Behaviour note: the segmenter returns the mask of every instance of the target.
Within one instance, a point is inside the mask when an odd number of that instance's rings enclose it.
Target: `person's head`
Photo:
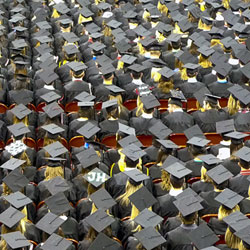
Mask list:
[[[250,167],[250,166],[249,162],[245,161],[241,159],[239,159],[239,161],[238,165],[243,169],[247,169],[247,171]]]
[[[198,218],[198,213],[196,212],[194,213],[192,213],[186,216],[183,216],[180,212],[179,214],[182,224],[187,225],[191,225],[195,223],[196,223],[196,222]]]
[[[59,176],[63,178],[64,178],[64,174],[63,167],[58,164],[59,165],[55,167],[53,166],[54,167],[47,166],[45,172],[45,180],[50,180],[54,178]]]
[[[126,165],[126,168],[136,168],[139,163],[139,159],[135,161],[132,160],[128,157],[126,155],[124,161]]]
[[[169,191],[171,189],[170,176],[168,172],[163,170],[162,169],[161,176],[162,181],[161,184],[161,188],[164,190]]]
[[[234,249],[238,249],[238,247],[240,243],[240,239],[236,236],[234,234],[231,230],[233,230],[229,227],[228,227],[225,234],[225,239],[226,245],[230,248]]]
[[[82,107],[79,107],[78,113],[78,117],[83,118],[90,120],[93,120],[94,119],[94,115],[95,111],[93,107],[86,107],[80,106]]]
[[[191,78],[197,76],[198,72],[198,70],[196,69],[187,69],[189,68],[186,69],[187,75],[190,79]]]
[[[85,71],[84,70],[76,71],[71,70],[70,73],[71,77],[77,78],[78,79],[82,79],[85,75]]]
[[[179,178],[181,179],[174,177],[176,176],[170,175],[170,180],[171,188],[174,189],[179,189],[183,188],[184,182],[185,184],[185,179],[183,178]]]
[[[130,74],[132,78],[132,79],[136,79],[137,80],[142,78],[143,74],[143,72],[140,72],[132,71]]]
[[[221,205],[218,210],[218,219],[221,221],[226,217],[233,213],[237,211],[240,211],[240,207],[237,205],[232,209],[230,209],[225,206]]]
[[[170,89],[171,91],[174,87],[173,81],[172,79],[166,78],[162,76],[161,77],[159,81],[159,83],[157,87],[162,91],[160,92],[166,93],[170,93]]]
[[[206,153],[206,149],[205,147],[201,147],[194,145],[190,145],[189,148],[189,150],[194,157],[198,156],[199,155],[205,154]]]

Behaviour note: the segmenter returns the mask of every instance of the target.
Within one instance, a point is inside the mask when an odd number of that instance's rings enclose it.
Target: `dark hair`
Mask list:
[[[170,175],[170,183],[172,184],[173,188],[179,189],[180,188],[183,186],[185,179],[183,178],[180,179],[175,177],[176,176]]]

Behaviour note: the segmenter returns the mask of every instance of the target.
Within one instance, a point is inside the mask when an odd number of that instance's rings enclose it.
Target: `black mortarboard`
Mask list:
[[[229,73],[231,71],[232,67],[230,64],[226,63],[219,63],[221,64],[217,64],[214,68],[215,71],[224,77],[226,77]]]
[[[154,205],[157,201],[154,196],[153,196],[151,192],[149,192],[147,188],[144,186],[137,190],[136,192],[129,196],[129,200],[134,204],[139,211],[143,211],[146,208],[148,208]]]
[[[193,126],[185,130],[184,129],[184,133],[188,140],[192,139],[193,137],[197,137],[201,138],[206,139],[206,138],[199,126],[197,124]]]
[[[57,134],[61,133],[65,131],[65,129],[53,123],[51,124],[50,124],[42,126],[43,129],[50,133],[54,135]]]
[[[215,105],[216,105],[219,99],[221,99],[221,97],[210,94],[205,94],[205,101],[206,101]]]
[[[102,185],[104,183],[109,179],[110,179],[110,177],[102,171],[100,169],[96,168],[86,174],[85,176],[84,174],[84,179],[86,180],[92,185],[96,187],[98,187]]]
[[[189,169],[185,167],[185,166],[178,162],[176,162],[171,165],[166,166],[166,164],[163,164],[162,168],[169,173],[175,177],[179,179],[183,178],[189,174],[193,172]]]
[[[125,91],[125,90],[115,85],[106,85],[104,86],[112,92],[116,94],[117,93],[121,93]]]
[[[136,60],[137,58],[131,55],[126,55],[128,54],[124,55],[123,55],[120,60],[121,61],[129,65],[133,64]]]
[[[221,163],[221,160],[212,154],[206,154],[204,155],[200,155],[199,158],[201,160],[206,164],[205,167],[208,168],[213,167],[213,165],[220,163]]]
[[[65,222],[65,219],[57,215],[50,212],[49,212],[38,221],[35,226],[39,229],[50,235],[57,231],[60,226]]]
[[[194,136],[196,137],[193,137],[187,141],[187,143],[195,146],[202,147],[204,147],[211,141],[203,138],[201,138]]]
[[[163,140],[167,138],[172,132],[172,130],[170,129],[160,121],[158,121],[148,129],[149,132],[159,139]]]
[[[110,20],[107,24],[107,26],[108,26],[115,29],[122,25],[122,23],[117,21],[113,19],[114,20]]]
[[[174,149],[178,148],[178,145],[177,145],[173,142],[170,140],[161,140],[157,139],[157,140],[164,148],[169,149]]]
[[[227,188],[225,190],[218,195],[216,196],[215,200],[222,204],[230,209],[233,209],[238,203],[244,199],[244,197]]]
[[[63,154],[67,152],[68,152],[67,148],[66,148],[59,142],[57,141],[44,147],[42,148],[49,153],[49,155],[53,157],[54,158]]]
[[[57,92],[51,91],[47,93],[42,95],[43,96],[39,96],[48,103],[50,103],[61,98],[61,96],[56,93]]]
[[[86,138],[88,139],[90,138],[98,132],[100,131],[100,128],[93,124],[94,123],[89,122],[87,123],[79,129],[78,128],[77,133],[81,134],[82,135]]]
[[[13,95],[12,97],[15,103],[20,104],[26,105],[34,100],[33,99],[32,97],[26,89],[21,89],[23,90],[20,90]]]
[[[79,10],[80,14],[81,14],[86,18],[90,17],[94,15],[95,14],[86,7],[84,6],[80,9]]]
[[[97,32],[93,32],[95,33],[91,33],[90,36],[95,39],[96,39],[100,38],[104,36],[103,33]]]
[[[234,232],[237,232],[247,227],[248,226],[250,226],[250,222],[249,218],[239,211],[235,211],[237,212],[232,213],[224,218],[223,219],[224,222],[227,223]]]
[[[62,3],[59,3],[53,6],[53,8],[55,8],[59,13],[64,14],[68,13],[70,10],[67,6],[67,5],[61,2]]]
[[[138,13],[133,10],[129,10],[122,16],[128,19],[132,19],[131,18],[133,19],[137,17],[138,15]]]
[[[100,232],[102,231],[114,222],[115,222],[115,219],[111,216],[106,213],[103,209],[99,209],[94,213],[85,218],[85,221],[93,228],[98,232]]]
[[[19,191],[26,186],[29,182],[29,181],[20,171],[20,169],[16,169],[12,171],[2,180],[13,192]]]
[[[216,131],[219,135],[220,134],[231,132],[235,130],[234,124],[234,120],[232,119],[228,120],[227,120],[216,122]]]
[[[116,204],[116,202],[112,197],[106,190],[107,189],[102,188],[93,193],[89,198],[94,202],[95,206],[99,209],[103,209],[105,210],[110,208]]]
[[[51,59],[53,58],[49,58],[43,62],[39,64],[39,67],[45,71],[49,69],[53,71],[58,67],[58,66],[54,60]],[[43,54],[43,53],[44,52],[40,53]],[[45,45],[47,45],[46,43]]]
[[[89,48],[93,49],[91,50],[97,51],[97,52],[102,50],[102,49],[106,48],[106,44],[105,46],[104,44],[97,41],[98,42],[95,42],[89,45]]]
[[[103,67],[103,66],[112,64],[113,61],[106,55],[104,54],[100,56],[97,56],[96,61],[99,65]]]
[[[208,171],[207,172],[206,174],[217,184],[219,185],[220,184],[226,181],[232,177],[233,177],[233,174],[229,171],[222,165],[221,164]]]
[[[36,40],[42,44],[52,42],[53,41],[52,38],[51,38],[48,36],[36,36]]]
[[[176,200],[173,203],[182,215],[185,216],[189,215],[202,209],[203,209],[202,205],[200,204],[199,200],[192,195],[188,196],[186,196]]]
[[[182,36],[181,35],[176,33],[173,33],[167,37],[166,41],[169,42],[178,42],[181,38]]]
[[[68,211],[72,208],[69,203],[68,199],[66,197],[63,192],[60,192],[54,195],[49,197],[50,198],[45,199],[45,203],[48,207],[51,212],[57,215],[60,215]]]
[[[246,162],[250,162],[250,148],[245,146],[243,147],[235,153],[234,152],[234,156],[238,157],[242,160]]]
[[[98,4],[97,7],[98,9],[102,10],[106,10],[110,8],[111,8],[112,5],[108,3],[104,2],[102,2]]]
[[[215,51],[215,50],[211,48],[206,46],[203,46],[197,50],[199,52],[203,55],[207,57],[212,55]]]
[[[198,90],[198,91],[194,93],[194,96],[198,101],[201,106],[203,106],[203,102],[205,99],[205,95],[211,93],[207,87],[202,87],[202,88]]]
[[[118,103],[117,104],[117,99],[113,99],[102,103],[102,109],[103,109],[115,106],[117,107]]]
[[[121,132],[128,135],[135,135],[135,129],[124,124],[120,123],[118,124],[119,126],[119,132]]]
[[[47,188],[52,195],[56,194],[60,192],[64,192],[70,189],[70,188],[67,182],[64,178],[58,176],[52,179],[47,182]]]
[[[146,68],[142,65],[138,64],[134,64],[130,66],[127,68],[138,73],[143,72]]]
[[[27,205],[33,202],[32,201],[30,198],[26,196],[22,193],[18,191],[16,192],[11,194],[7,196],[4,196],[4,199],[8,202],[14,207],[18,209]]]
[[[155,28],[157,30],[161,33],[165,32],[163,31],[167,32],[170,32],[174,29],[173,26],[169,25],[171,24],[166,24],[162,22],[159,22]]]
[[[132,169],[128,171],[123,172],[129,177],[130,182],[131,182],[131,180],[134,185],[138,185],[143,181],[149,179],[149,176],[146,175],[139,170],[137,169]]]
[[[16,26],[12,28],[14,29],[13,30],[21,32],[27,30],[27,28],[22,26]]]
[[[163,67],[162,69],[157,72],[163,76],[163,77],[168,78],[173,77],[171,76],[175,75],[175,72],[169,68],[167,67]]]
[[[124,138],[118,141],[119,145],[123,148],[124,148],[132,144],[136,145],[138,147],[143,147],[142,143],[139,141],[135,135],[131,135],[127,136]]]
[[[8,228],[12,228],[15,225],[22,219],[25,217],[25,214],[24,214],[18,210],[10,206],[9,208],[4,211],[0,214],[0,222],[7,226]]]
[[[86,29],[89,33],[93,34],[92,33],[98,32],[102,29],[94,23],[93,22],[91,23],[86,25]]]
[[[160,106],[160,103],[156,97],[152,94],[148,95],[144,95],[140,97],[142,98],[140,98],[143,104],[143,105],[147,110]]]
[[[83,167],[84,168],[88,168],[88,167],[93,165],[97,163],[101,160],[100,157],[99,157],[94,149],[95,148],[90,148],[88,149],[83,151],[77,154],[76,155],[77,158]]]
[[[163,218],[155,213],[151,211],[146,208],[145,209],[141,211],[139,215],[134,219],[135,222],[145,228],[152,227],[154,227],[161,223],[163,220]]]
[[[22,104],[20,104],[16,106],[12,109],[11,108],[11,112],[19,119],[23,119],[26,116],[30,114],[32,111]]]
[[[27,161],[23,160],[22,160],[14,158],[10,158],[10,159],[0,166],[0,168],[6,169],[8,170],[12,170],[10,171],[14,170],[19,167]]]
[[[53,70],[49,69],[46,69],[42,71],[39,75],[40,78],[47,84],[49,84],[53,82],[59,78],[59,77]]]
[[[18,137],[18,136],[26,134],[30,132],[29,128],[22,122],[18,122],[20,123],[17,123],[7,127],[10,132],[16,137]]]
[[[134,144],[129,144],[131,145],[126,146],[121,152],[127,156],[127,157],[133,161],[137,161],[137,160],[147,154],[146,153],[146,152]]]
[[[20,39],[16,40],[12,41],[12,42],[14,49],[21,49],[28,46],[28,45],[24,39]]]
[[[76,34],[72,32],[64,32],[66,33],[62,33],[63,38],[69,43],[74,43],[79,41],[80,40],[78,36],[74,35]]]
[[[115,72],[116,69],[115,68],[112,64],[108,64],[104,66],[103,66],[99,69],[102,74],[103,75],[107,75],[112,73]]]
[[[203,249],[203,248],[211,246],[216,243],[219,239],[212,229],[210,229],[206,223],[203,223],[196,228],[197,229],[191,230],[191,231],[188,235],[189,239],[190,239],[197,249]]]
[[[179,26],[182,32],[185,32],[192,28],[193,28],[193,26],[191,22],[188,22],[190,21],[186,18],[184,19],[182,19],[182,20],[178,22],[178,26]]]
[[[231,37],[226,37],[222,39],[221,40],[222,45],[223,44],[225,48],[230,48],[232,44],[233,44],[235,40]]]
[[[87,92],[83,91],[85,92],[82,92],[73,98],[81,102],[85,101],[88,102],[93,101],[95,98],[96,97],[92,95]]]
[[[48,30],[46,29],[50,29],[53,27],[46,21],[40,21],[42,22],[37,22],[36,24],[39,29]]]
[[[135,33],[139,36],[145,37],[151,35],[151,33],[141,25],[138,25],[134,30]]]
[[[8,234],[3,234],[1,235],[2,237],[6,242],[8,246],[10,246],[11,249],[19,249],[21,248],[30,246],[31,244],[20,231],[15,231],[17,232],[6,233]]]
[[[192,63],[188,63],[183,66],[183,67],[188,69],[192,69],[193,70],[199,68],[199,65],[197,64]]]
[[[184,198],[188,196],[193,196],[200,202],[204,201],[203,200],[203,198],[200,198],[202,197],[198,195],[194,190],[190,188],[187,188],[182,191],[184,192],[182,192],[176,196],[176,199],[180,199]]]
[[[161,245],[166,242],[165,238],[163,238],[161,234],[152,227],[148,227],[134,234],[134,237],[138,239],[144,247],[148,250],[155,249],[156,247]]]
[[[48,118],[53,118],[59,115],[64,112],[62,108],[55,102],[54,102],[52,103],[51,103],[43,107],[44,112],[50,117]]]
[[[87,67],[84,63],[78,62],[71,62],[67,64],[70,68],[72,70],[77,73],[80,72],[81,72],[86,69],[87,69]],[[70,44],[69,46],[71,46]]]
[[[250,79],[250,62],[245,65],[240,69],[243,74],[248,78]]]
[[[60,20],[60,26],[62,23],[62,27],[63,26],[66,27],[64,26],[68,27],[68,25],[72,23],[72,20],[68,18],[65,18]]]
[[[231,138],[232,143],[235,144],[240,144],[242,143],[244,138],[248,136],[247,135],[241,132],[233,131],[235,132],[232,132],[225,134],[225,136]]]
[[[68,250],[72,244],[72,242],[56,234],[52,234],[44,243],[40,248],[43,250]]]
[[[243,241],[243,245],[247,248],[249,248],[250,242],[250,237],[249,239],[250,231],[250,225],[234,233],[234,235],[241,239]]]
[[[73,55],[79,53],[79,51],[76,45],[74,44],[69,44],[65,46],[64,45],[63,49],[66,53],[68,55]]]

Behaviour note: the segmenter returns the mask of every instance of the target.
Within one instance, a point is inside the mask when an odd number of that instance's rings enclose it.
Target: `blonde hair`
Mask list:
[[[243,242],[242,240],[238,246],[238,249],[241,250],[249,250],[249,248],[246,248],[243,243]]]
[[[23,151],[20,157],[20,160],[25,160],[26,161],[23,165],[22,163],[22,168],[25,168],[27,166],[32,166],[31,160],[29,158],[26,152],[27,151]]]
[[[2,186],[3,184],[3,194],[7,196],[12,193],[11,189],[3,182]]]
[[[169,173],[163,170],[162,169],[161,177],[162,181],[161,183],[161,187],[164,191],[165,190],[169,191],[171,188],[170,177]]]
[[[16,124],[22,122],[27,126],[29,125],[28,122],[28,116],[26,116],[22,119],[18,119],[15,115],[13,118],[13,124]]]
[[[207,173],[207,169],[203,166],[202,165],[201,172],[201,180],[203,180],[203,181],[208,183],[212,183],[212,180],[208,177],[206,173]]]
[[[228,111],[230,115],[233,115],[237,113],[240,107],[239,102],[239,101],[235,99],[232,95],[230,95],[228,101],[227,108],[228,106]]]
[[[44,138],[43,147],[48,146],[46,145],[52,144],[57,141],[60,141],[60,135],[58,139],[54,139],[48,138],[46,135]]]
[[[51,167],[47,166],[45,172],[45,180],[50,180],[58,176],[62,177],[63,178],[64,178],[64,174],[63,167],[60,166],[56,167]]]
[[[162,77],[159,82],[158,87],[161,91],[161,92],[165,93],[169,93],[171,89],[172,90],[174,87],[173,80],[171,79],[170,81],[166,81],[162,80]]]
[[[140,101],[140,97],[138,94],[137,103],[137,107],[136,116],[139,117],[143,112],[143,104],[141,100]]]
[[[129,197],[131,195],[142,187],[143,186],[142,182],[141,184],[136,186],[132,184],[128,181],[127,180],[126,186],[126,190],[124,194],[120,195],[117,199],[119,202],[120,200],[121,205],[123,205],[128,206],[130,202]]]
[[[227,209],[223,206],[221,205],[218,210],[218,220],[222,221],[223,219],[232,213],[237,212],[235,211],[240,211],[240,207],[237,205],[232,209]]]
[[[227,246],[234,249],[238,249],[238,247],[240,243],[240,239],[236,236],[230,231],[229,227],[228,227],[225,234],[225,241]]]

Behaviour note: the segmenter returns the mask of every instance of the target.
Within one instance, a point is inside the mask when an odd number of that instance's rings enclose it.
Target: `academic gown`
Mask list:
[[[200,196],[205,200],[201,202],[201,203],[204,208],[200,211],[200,215],[211,214],[217,214],[218,212],[218,210],[221,205],[222,204],[218,202],[214,199],[222,192],[209,191],[207,192],[202,192],[201,191]]]
[[[177,150],[177,158],[184,162],[187,162],[193,159],[193,155],[192,155],[187,147],[182,149]]]
[[[132,117],[130,120],[130,126],[134,128],[135,128],[136,134],[137,135],[151,135],[151,134],[148,130],[149,128],[155,124],[156,124],[157,120],[156,118],[149,118],[149,119],[141,117]]]
[[[194,82],[190,82],[186,81],[180,86],[180,90],[183,92],[184,96],[188,99],[189,98],[194,98],[194,95],[193,94],[197,92],[197,91],[203,87],[205,87],[204,83],[198,82],[199,81]]]
[[[188,179],[193,177],[197,177],[201,176],[201,174],[202,162],[195,159],[191,160],[187,162],[186,163],[186,168],[190,169],[193,172],[189,174],[186,178]]]
[[[212,83],[208,85],[209,90],[210,90],[213,95],[218,96],[222,98],[228,98],[230,96],[230,92],[227,89],[233,86],[233,84],[231,82],[221,83],[217,81],[217,82]]]
[[[200,181],[198,181],[192,184],[192,188],[195,192],[199,194],[199,193],[204,192],[212,191],[214,188],[212,184],[212,183]]]
[[[238,175],[229,180],[229,188],[233,191],[245,197],[249,197],[248,196],[249,181],[246,179],[250,176],[248,175],[244,175],[238,174]]]
[[[216,235],[224,235],[227,229],[228,225],[223,221],[216,218],[211,218],[208,224],[209,227],[213,230]]]
[[[250,112],[245,113],[241,113],[239,112],[232,116],[232,119],[234,119],[234,122],[235,130],[239,132],[249,132],[250,130]]]
[[[224,160],[221,164],[235,176],[239,174],[241,170],[241,169],[238,164],[239,163],[238,159],[232,159],[228,158]]]
[[[247,198],[245,198],[245,199],[241,201],[239,205],[240,207],[240,211],[244,214],[249,214],[250,212],[250,200]]]
[[[88,198],[84,198],[82,199],[77,202],[76,209],[76,215],[77,221],[80,221],[84,219],[89,215],[90,215],[92,207],[92,201]]]

